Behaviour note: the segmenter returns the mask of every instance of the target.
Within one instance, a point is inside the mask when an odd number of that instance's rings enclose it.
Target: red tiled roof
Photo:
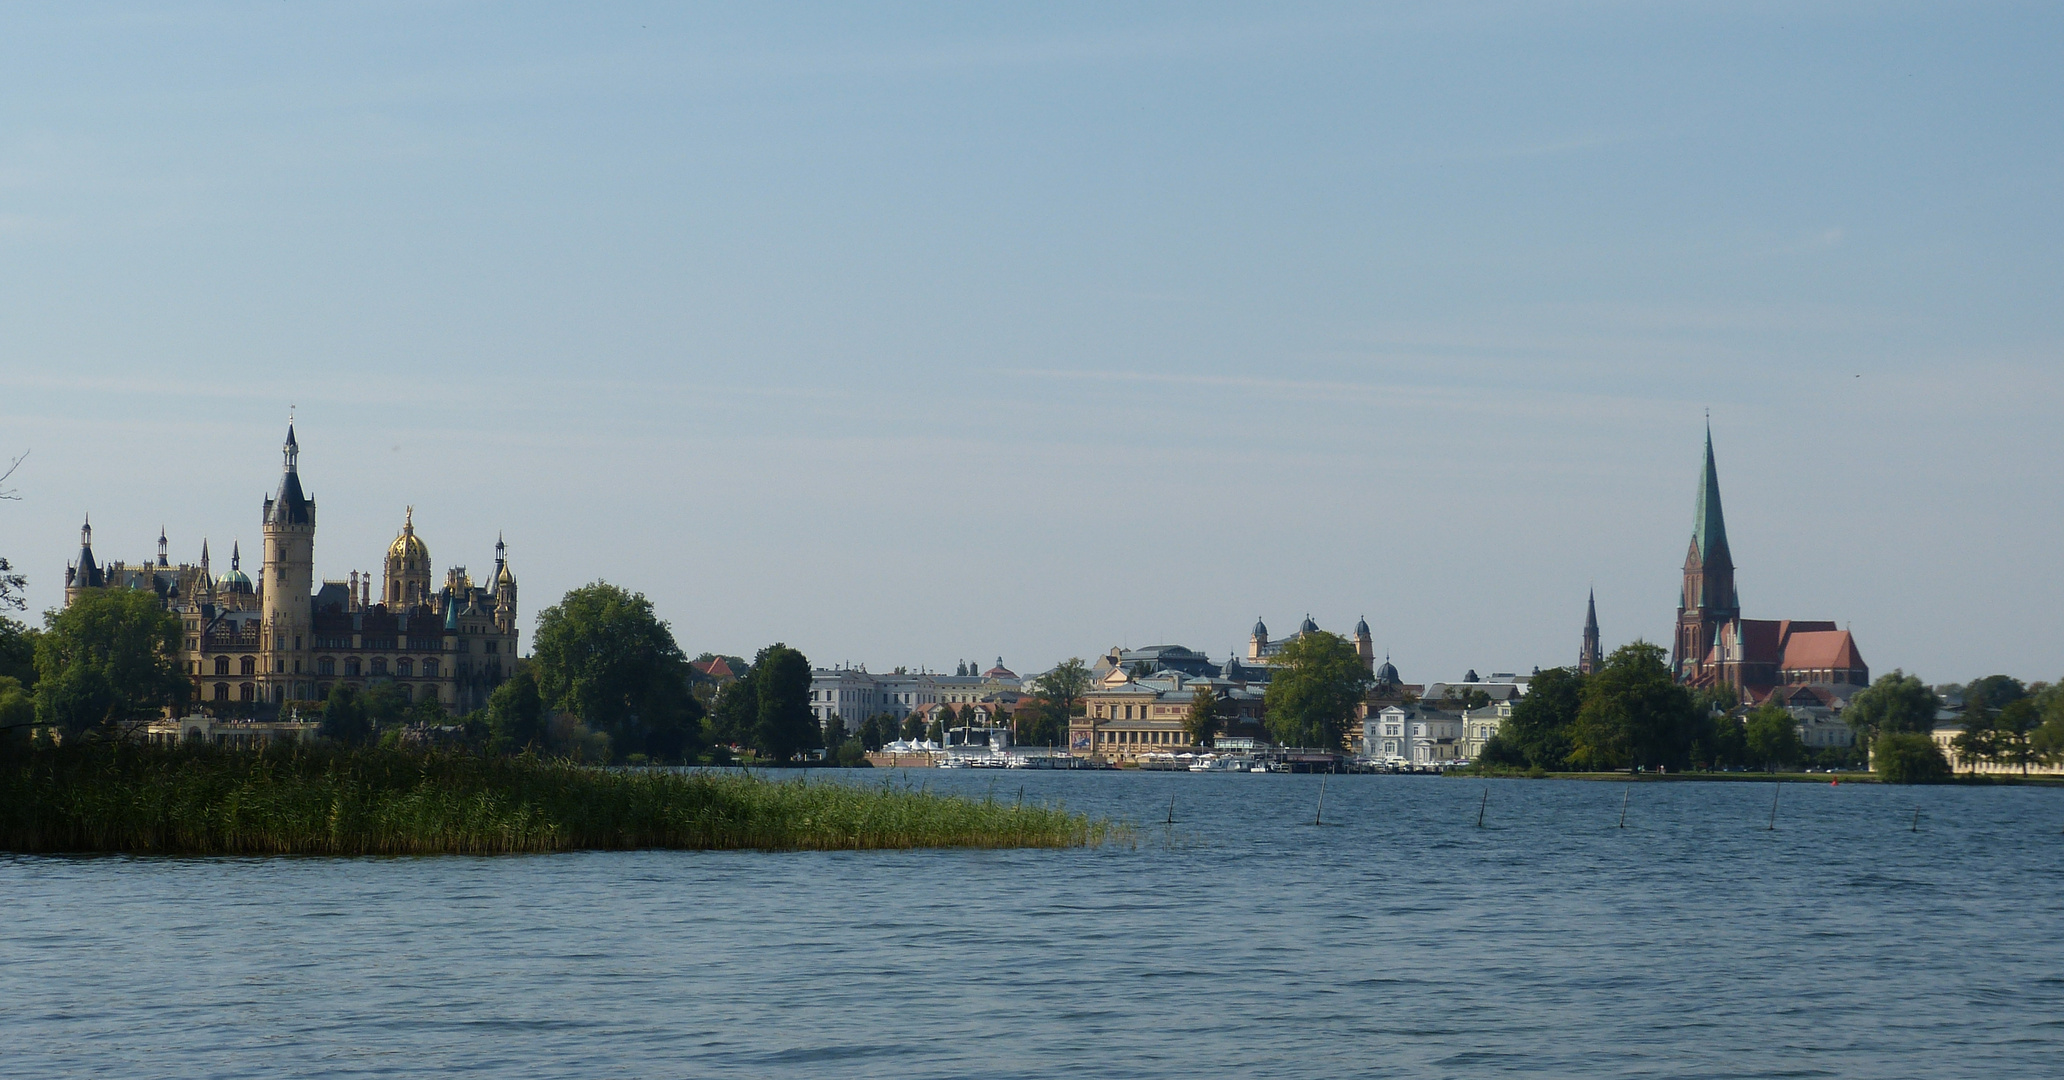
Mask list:
[[[1845,670],[1865,667],[1849,631],[1830,629],[1804,631],[1794,630],[1785,644],[1781,669],[1789,671],[1806,670]]]
[[[712,678],[732,678],[737,677],[724,658],[717,657],[709,661],[691,661],[691,667],[698,672]]]

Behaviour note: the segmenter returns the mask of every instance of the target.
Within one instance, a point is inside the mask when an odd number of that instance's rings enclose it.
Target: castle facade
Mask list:
[[[261,521],[264,549],[256,580],[241,570],[240,545],[233,546],[229,571],[214,575],[205,539],[198,563],[173,565],[162,529],[155,562],[101,564],[95,559],[89,518],[77,557],[66,573],[66,604],[89,588],[151,589],[183,622],[182,662],[200,706],[269,712],[288,702],[323,700],[336,685],[392,684],[409,702],[436,700],[456,714],[483,707],[489,694],[513,669],[518,653],[517,586],[501,540],[495,544],[495,569],[488,584],[476,584],[463,566],[450,567],[437,584],[427,544],[414,531],[411,507],[386,554],[379,598],[372,597],[372,572],[315,583],[316,503],[304,492],[298,472],[298,445],[291,422],[283,448],[283,470],[277,493],[263,503]]]

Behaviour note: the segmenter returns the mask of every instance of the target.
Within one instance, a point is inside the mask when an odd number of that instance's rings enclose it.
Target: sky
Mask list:
[[[689,654],[791,643],[819,663],[950,670],[964,658],[1029,671],[1119,645],[1179,642],[1223,657],[1261,615],[1279,636],[1306,616],[1343,632],[1361,616],[1410,682],[1573,663],[1589,589],[1607,642],[1669,641],[1709,413],[1745,616],[1837,619],[1878,674],[2061,676],[2064,390],[2064,9],[2045,4],[1743,3],[520,5],[17,5],[0,11],[0,461],[26,453],[0,506],[0,552],[29,575],[29,616],[56,604],[88,512],[99,558],[146,559],[162,525],[176,561],[256,549],[290,408],[319,517],[318,574],[374,570],[409,506],[437,564],[484,573],[505,534],[526,620],[569,589],[600,578],[647,594]]]

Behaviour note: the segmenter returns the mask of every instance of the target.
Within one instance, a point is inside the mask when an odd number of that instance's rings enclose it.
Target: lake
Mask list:
[[[814,773],[809,782],[900,782],[1038,800],[1141,823],[1137,845],[1063,852],[743,853],[654,852],[413,859],[173,859],[0,857],[8,929],[0,938],[1,1073],[9,1077],[303,1076],[742,1077],[1295,1077],[1455,1075],[2056,1077],[2064,1066],[2064,789],[1784,785],[1771,831],[1771,784],[1608,783],[1361,776],[1325,777],[1325,825],[1312,826],[1321,776],[925,771]]]

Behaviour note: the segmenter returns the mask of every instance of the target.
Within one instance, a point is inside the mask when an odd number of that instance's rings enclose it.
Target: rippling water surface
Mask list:
[[[2060,1076],[2064,1059],[2064,790],[1786,785],[1770,832],[1771,785],[1486,781],[1384,776],[1327,778],[1324,826],[1311,826],[1320,777],[921,771],[901,778],[1007,798],[1048,799],[1141,824],[1138,846],[1079,851],[786,854],[649,852],[489,858],[269,859],[0,858],[0,1003],[4,1076],[627,1076],[1134,1077],[1550,1074],[1648,1076]]]

